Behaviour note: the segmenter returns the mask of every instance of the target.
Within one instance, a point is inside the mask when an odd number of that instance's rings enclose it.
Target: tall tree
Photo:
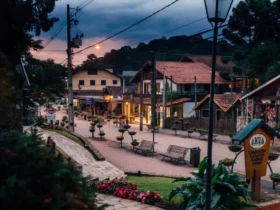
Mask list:
[[[263,53],[276,52],[278,49],[277,45],[279,42],[279,36],[280,28],[278,18],[279,20],[279,11],[276,6],[276,3],[269,0],[246,0],[244,1],[240,1],[238,5],[232,10],[232,14],[228,23],[228,28],[224,29],[223,32],[224,37],[230,41],[234,45],[233,62],[247,74],[257,76],[264,79],[265,71],[273,62],[276,56],[264,56]]]
[[[38,36],[43,31],[48,31],[54,24],[58,19],[54,17],[50,17],[49,15],[53,10],[55,6],[55,0],[2,0],[0,10],[0,23],[2,31],[0,34],[0,48],[9,58],[18,63],[19,56],[24,53],[28,52],[29,48],[38,49],[42,49],[41,40],[34,40],[34,35]]]

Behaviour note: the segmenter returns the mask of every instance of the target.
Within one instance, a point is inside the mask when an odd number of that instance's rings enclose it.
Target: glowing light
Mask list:
[[[96,50],[97,49],[100,49],[100,46],[99,45],[95,45]]]

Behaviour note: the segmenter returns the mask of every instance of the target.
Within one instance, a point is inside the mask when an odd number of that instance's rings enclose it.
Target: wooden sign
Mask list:
[[[270,141],[272,137],[267,131],[261,128],[258,128],[250,135],[248,137],[244,142],[245,162],[246,174],[246,178],[251,180],[254,176],[255,171],[258,171],[260,177],[262,176],[266,176],[267,168],[268,157],[270,148]]]

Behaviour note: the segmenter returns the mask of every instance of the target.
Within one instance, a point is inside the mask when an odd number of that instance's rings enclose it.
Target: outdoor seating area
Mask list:
[[[150,141],[144,140],[142,140],[139,145],[140,146],[134,147],[134,151],[137,152],[139,152],[144,155],[153,155],[153,151],[154,143]]]
[[[166,159],[164,158],[168,158],[172,161],[176,161],[176,165],[177,164],[182,161],[182,162],[186,163],[185,158],[189,149],[190,148],[186,148],[174,145],[170,145],[168,148],[166,153],[159,154],[163,156],[162,160]]]
[[[151,125],[146,125],[148,130],[148,131],[153,132],[153,128]],[[154,128],[155,129],[155,133],[158,133],[159,132],[159,128],[160,127],[156,126]]]

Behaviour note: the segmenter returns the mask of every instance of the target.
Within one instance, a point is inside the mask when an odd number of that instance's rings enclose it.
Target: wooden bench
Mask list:
[[[198,129],[199,135],[200,133],[199,139],[203,139],[205,140],[209,137],[207,136],[208,134],[208,130],[206,130]],[[218,140],[215,138],[219,135],[216,134],[213,134],[213,140]]]
[[[176,164],[177,164],[181,161],[184,161],[182,162],[186,163],[185,158],[185,157],[187,154],[187,152],[189,148],[186,148],[174,145],[170,145],[168,148],[166,153],[162,153],[161,155],[163,156],[162,160],[166,159],[164,158],[169,158],[172,162],[172,160],[176,160]]]
[[[151,125],[147,125],[148,132],[149,131],[151,131],[152,133],[153,129]],[[159,127],[157,126],[155,126],[155,133],[158,133],[159,131]]]
[[[138,146],[134,147],[134,151],[137,152],[139,151],[140,152],[145,155],[152,154],[153,154],[153,151],[154,143],[150,141],[144,140],[142,140]]]

